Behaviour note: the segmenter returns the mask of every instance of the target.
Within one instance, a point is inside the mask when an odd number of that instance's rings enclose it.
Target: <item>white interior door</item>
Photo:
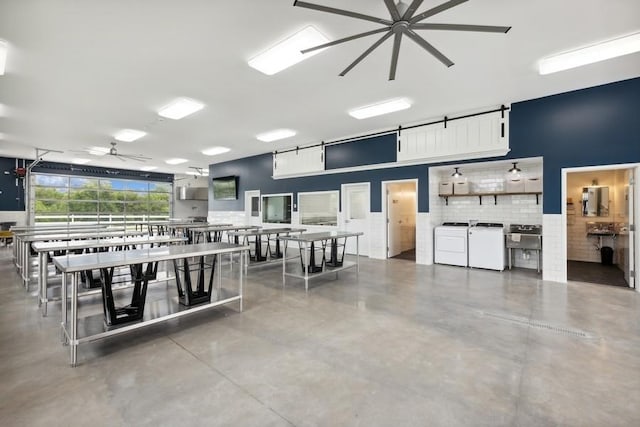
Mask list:
[[[368,183],[362,184],[346,184],[342,185],[342,203],[344,230],[351,232],[360,232],[365,233],[359,239],[359,249],[360,255],[369,256],[368,220],[370,208],[370,188]],[[356,254],[357,250],[355,238],[348,238],[346,244],[346,252],[350,254]]]
[[[260,200],[260,190],[252,190],[250,191],[245,191],[245,213],[246,223],[249,225],[254,225],[258,226],[261,225]]]
[[[393,193],[396,192],[393,185],[388,184],[386,193],[387,197],[387,249],[388,247],[387,257],[390,258],[400,254],[402,251],[402,206],[398,195]]]

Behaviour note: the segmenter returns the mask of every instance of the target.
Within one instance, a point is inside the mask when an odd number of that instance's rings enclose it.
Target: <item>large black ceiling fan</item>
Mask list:
[[[353,68],[390,37],[394,35],[394,40],[389,77],[389,81],[395,78],[401,41],[404,34],[448,67],[453,66],[453,62],[422,37],[414,30],[438,30],[484,32],[495,33],[507,33],[512,27],[496,26],[431,23],[422,23],[421,21],[461,4],[469,0],[450,0],[416,15],[415,13],[424,0],[412,0],[408,6],[404,1],[383,0],[391,16],[391,20],[321,5],[295,0],[294,6],[302,7],[382,24],[384,27],[354,35],[303,50],[301,53],[305,53],[375,34],[386,33],[345,69],[339,75],[344,76]]]

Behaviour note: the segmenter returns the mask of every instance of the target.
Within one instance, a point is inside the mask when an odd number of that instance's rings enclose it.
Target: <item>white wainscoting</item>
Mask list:
[[[562,214],[543,214],[543,263],[542,276],[544,280],[566,283],[567,279],[567,252],[562,235],[565,229],[562,222]]]

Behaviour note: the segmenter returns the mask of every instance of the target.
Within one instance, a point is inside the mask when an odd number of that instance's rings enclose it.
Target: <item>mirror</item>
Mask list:
[[[609,187],[593,186],[583,187],[582,198],[582,215],[592,217],[604,217],[609,216]]]

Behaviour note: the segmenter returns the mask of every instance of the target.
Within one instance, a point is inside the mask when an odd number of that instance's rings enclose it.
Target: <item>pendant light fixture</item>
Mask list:
[[[508,170],[509,173],[515,174],[521,172],[521,169],[517,167],[517,162],[513,162],[513,167]]]
[[[463,175],[462,174],[458,169],[460,168],[456,167],[453,169],[455,169],[454,173],[451,176],[455,178],[457,178]]]

